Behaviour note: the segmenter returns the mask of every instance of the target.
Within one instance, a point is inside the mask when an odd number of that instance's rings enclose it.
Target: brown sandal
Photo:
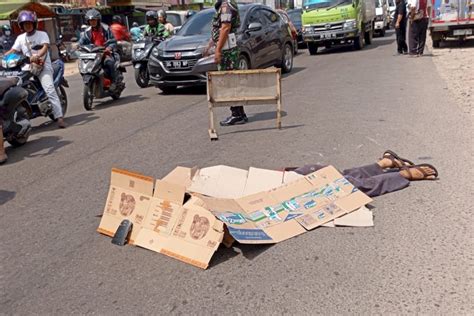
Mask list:
[[[410,181],[431,180],[436,180],[438,177],[438,172],[436,168],[433,165],[424,163],[425,164],[421,164],[410,166],[405,166],[401,168],[401,170],[405,170],[409,173],[410,177]],[[415,175],[411,172],[411,169],[415,169],[420,172],[423,176],[423,178],[421,179],[415,179]],[[421,167],[427,167],[433,170],[435,174],[429,174],[424,171]],[[434,178],[429,178],[432,177]]]
[[[392,161],[393,165],[397,167],[398,168],[402,168],[408,166],[414,166],[415,164],[411,161],[405,158],[403,158],[398,155],[394,152],[390,150],[386,150],[383,155],[382,157],[385,158],[389,159]],[[398,165],[397,160],[403,164],[400,166]]]

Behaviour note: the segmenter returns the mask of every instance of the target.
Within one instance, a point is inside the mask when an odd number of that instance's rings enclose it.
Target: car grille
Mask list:
[[[313,25],[314,32],[334,31],[342,30],[343,28],[343,23],[324,23],[326,24],[321,24]]]

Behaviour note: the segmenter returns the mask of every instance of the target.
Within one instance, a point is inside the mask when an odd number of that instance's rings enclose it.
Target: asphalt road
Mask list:
[[[81,103],[81,81],[77,75],[70,78],[68,128],[61,131],[48,124],[38,125],[28,145],[17,149],[7,148],[10,163],[0,167],[0,313],[5,314],[296,314],[468,314],[473,312],[473,239],[472,220],[473,184],[473,119],[462,112],[449,93],[434,66],[432,57],[416,58],[396,57],[394,38],[390,31],[390,37],[376,39],[374,44],[358,52],[347,49],[335,49],[317,56],[310,56],[305,52],[296,58],[294,71],[283,79],[284,104],[283,130],[276,130],[272,106],[248,108],[250,122],[244,126],[220,128],[220,141],[210,142],[207,133],[208,118],[204,92],[199,89],[183,89],[177,95],[164,96],[156,88],[138,89],[129,71],[124,96],[117,102],[105,101],[93,112],[84,112]],[[320,162],[343,168],[375,162],[385,149],[391,149],[415,161],[435,164],[440,172],[440,181],[415,183],[405,190],[377,198],[374,202],[375,228],[320,228],[271,247],[237,245],[232,249],[218,249],[209,269],[204,271],[159,254],[132,246],[114,247],[108,238],[96,233],[105,202],[112,167],[124,168],[160,178],[178,165],[202,167],[219,164],[241,167],[277,168]],[[227,116],[227,109],[220,109],[217,116]]]

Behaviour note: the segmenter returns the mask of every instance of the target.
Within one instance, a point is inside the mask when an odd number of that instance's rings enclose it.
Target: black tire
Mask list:
[[[440,48],[441,40],[433,40],[432,43],[433,48]]]
[[[248,59],[245,55],[241,55],[239,56],[238,65],[238,69],[241,70],[246,70],[251,69],[250,63]]]
[[[372,42],[374,30],[374,27],[372,27],[369,31],[364,33],[364,37],[365,43],[366,45],[370,45]],[[382,29],[381,33],[385,34],[385,31],[383,30]],[[382,36],[384,36],[383,34]],[[363,48],[363,45],[362,46]]]
[[[64,118],[66,115],[66,114],[68,106],[68,100],[66,92],[63,86],[59,86],[59,91],[57,91],[59,99],[60,99],[63,116]],[[53,114],[50,114],[49,117],[51,120],[56,121],[58,120],[56,119],[55,119]]]
[[[298,55],[299,51],[298,49],[298,45],[297,41],[294,41],[294,46],[293,44],[294,48],[294,56]]]
[[[120,98],[122,91],[118,92],[116,92],[110,95],[113,100],[118,100]]]
[[[158,87],[162,92],[164,94],[172,94],[176,92],[177,88],[177,86],[162,86],[158,85]]]
[[[278,66],[282,69],[282,73],[290,73],[293,67],[294,51],[293,47],[288,43],[285,45],[283,50],[281,64]]]
[[[383,37],[384,37],[386,32],[385,33],[385,29],[382,29],[380,32],[380,36]]]
[[[30,135],[30,131],[29,130],[26,134],[19,138],[18,138],[11,140],[8,141],[12,147],[20,147],[26,144]]]
[[[332,44],[331,43],[327,43],[326,45],[325,43],[325,48],[327,49],[331,49],[332,48]]]
[[[94,103],[93,101],[94,97],[92,93],[92,83],[87,84],[89,85],[84,85],[83,90],[83,103],[84,107],[87,111],[91,111],[95,108]]]
[[[364,44],[364,33],[362,32],[360,32],[359,37],[354,39],[354,41],[353,46],[355,50],[361,50],[363,48]]]
[[[143,67],[139,68],[135,68],[135,80],[137,84],[140,88],[145,88],[149,86],[149,80],[148,71],[146,67]]]
[[[318,46],[314,43],[308,43],[307,45],[310,55],[316,55],[318,50]]]

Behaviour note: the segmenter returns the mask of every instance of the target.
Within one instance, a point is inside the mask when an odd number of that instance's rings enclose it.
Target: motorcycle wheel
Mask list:
[[[29,130],[26,134],[21,137],[10,140],[8,140],[8,143],[13,147],[18,147],[22,146],[26,144],[30,135],[30,131]]]
[[[148,87],[149,83],[149,80],[147,70],[146,68],[135,68],[135,80],[137,84],[140,88],[144,88]]]
[[[83,92],[83,102],[84,108],[88,111],[92,111],[95,107],[93,103],[94,96],[93,95],[92,88],[92,84],[88,84],[90,85],[84,85]]]
[[[63,86],[59,86],[59,89],[57,89],[57,93],[60,100],[63,116],[64,118],[65,116],[67,111],[68,103],[67,95],[65,90]],[[50,114],[49,117],[51,120],[56,121],[58,120],[56,119],[55,119],[53,114]]]

